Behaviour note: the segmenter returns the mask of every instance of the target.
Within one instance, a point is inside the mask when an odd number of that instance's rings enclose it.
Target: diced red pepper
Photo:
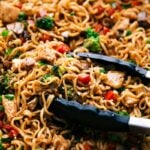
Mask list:
[[[68,45],[64,44],[60,44],[56,49],[57,51],[63,54],[64,53],[69,51],[70,49]]]
[[[141,3],[140,1],[134,1],[136,0],[132,1],[131,2],[132,7],[138,6],[142,4]]]
[[[115,12],[116,11],[115,8],[111,8],[107,9],[107,12],[108,16],[112,16]]]
[[[8,124],[4,124],[6,125],[3,125],[3,129],[6,129],[8,131],[12,130],[14,128],[10,125]]]
[[[42,34],[41,38],[40,39],[45,42],[51,40],[51,36],[47,34]]]
[[[89,74],[79,74],[78,77],[78,81],[84,84],[89,84],[89,83],[91,79]]]
[[[113,91],[108,91],[108,92],[104,94],[104,98],[107,100],[116,100],[117,96]]]
[[[99,15],[103,13],[105,9],[101,6],[98,6],[96,7],[97,11],[98,16]]]
[[[19,3],[15,4],[15,8],[16,7],[20,9],[22,9],[23,5],[22,3]]]
[[[4,112],[0,112],[0,119],[3,119],[4,115]]]
[[[86,143],[83,145],[83,149],[86,150],[92,150],[91,145],[89,143]]]
[[[104,26],[103,29],[103,34],[106,35],[110,30],[110,29]]]
[[[97,23],[93,25],[93,29],[94,28],[96,32],[100,32],[102,30],[103,26],[100,24]]]
[[[116,10],[121,11],[122,9],[122,8],[121,4],[118,3],[116,7]]]
[[[15,137],[19,134],[18,131],[16,129],[12,129],[11,131],[10,129],[9,136],[11,138]]]
[[[3,123],[0,119],[0,129],[4,128],[3,127]]]

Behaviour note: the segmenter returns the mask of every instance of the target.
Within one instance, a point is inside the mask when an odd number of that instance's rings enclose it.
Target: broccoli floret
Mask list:
[[[95,53],[100,51],[101,49],[100,43],[99,42],[99,38],[97,37],[98,38],[91,37],[86,39],[85,39],[84,43],[84,47],[86,47],[89,51],[94,52],[95,52]]]
[[[65,72],[66,71],[64,67],[60,66],[54,65],[52,69],[54,75],[61,77]]]
[[[39,28],[46,29],[44,30],[49,30],[53,28],[54,26],[54,22],[52,18],[50,17],[42,17],[44,18],[40,18],[36,20],[36,26]]]
[[[92,37],[96,38],[100,35],[91,28],[87,28],[85,32],[86,36],[86,38],[88,38]]]

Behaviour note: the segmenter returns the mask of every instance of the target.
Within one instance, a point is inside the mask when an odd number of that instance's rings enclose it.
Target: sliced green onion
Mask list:
[[[129,3],[124,3],[123,5],[122,3],[122,8],[127,9],[132,7],[133,6]]]
[[[2,140],[0,138],[0,150],[4,150],[4,148],[2,144]]]
[[[108,71],[103,68],[102,67],[99,71],[101,72],[99,73],[103,73],[106,74],[107,72]]]
[[[132,59],[129,59],[128,62],[135,64],[136,64],[136,61]]]
[[[11,142],[11,138],[3,138],[1,139],[2,143],[10,143]]]
[[[4,111],[4,108],[1,104],[0,107],[0,112]]]
[[[128,30],[126,32],[126,36],[128,36],[132,34],[132,31]]]
[[[14,95],[12,94],[6,94],[5,97],[6,98],[9,100],[13,100],[14,99]]]
[[[12,53],[13,49],[12,48],[8,48],[5,53],[6,55],[10,55]]]
[[[39,62],[38,60],[38,64],[41,66],[48,65],[50,63],[48,61],[44,60],[40,60]]]
[[[0,104],[2,101],[2,96],[0,94]]]
[[[3,33],[1,33],[3,37],[7,37],[9,34],[9,30],[6,30],[6,29],[1,32]]]
[[[120,115],[123,116],[129,116],[129,113],[124,111],[121,111],[117,113]]]
[[[54,76],[53,75],[49,73],[50,74],[46,74],[42,77],[41,81],[44,82],[45,82],[49,79],[53,78]]]
[[[75,14],[75,12],[71,12],[70,15],[70,16],[74,16]]]
[[[120,87],[122,88],[118,88],[117,91],[120,93],[125,90],[125,87]]]
[[[147,44],[150,44],[150,39],[149,37],[146,41]]]

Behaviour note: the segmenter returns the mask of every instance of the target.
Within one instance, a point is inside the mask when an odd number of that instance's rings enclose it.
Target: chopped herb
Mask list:
[[[75,12],[71,12],[70,15],[70,16],[74,16],[75,14]]]
[[[132,31],[128,30],[126,32],[126,36],[128,36],[132,34]]]
[[[27,15],[23,12],[20,12],[18,16],[18,21],[23,21],[27,19]]]
[[[3,33],[1,33],[3,37],[7,37],[9,34],[9,30],[6,30],[6,29],[1,32]]]
[[[122,8],[127,9],[132,7],[133,6],[129,3],[123,3],[122,6]]]
[[[3,138],[1,139],[2,143],[10,143],[11,141],[11,139],[9,138]]]
[[[0,106],[0,112],[5,110],[4,109],[4,108],[1,104]]]
[[[118,88],[117,91],[120,93],[125,90],[125,87],[120,87],[122,88]]]
[[[95,38],[99,37],[99,34],[96,32],[91,28],[88,28],[85,30],[86,38],[91,38],[91,37]]]
[[[54,76],[53,75],[49,73],[50,74],[45,74],[42,78],[41,80],[42,82],[46,82],[48,79],[52,79]]]
[[[12,94],[6,94],[5,97],[6,98],[9,100],[13,100],[14,99],[14,95]]]
[[[40,60],[39,62],[38,60],[38,64],[41,66],[48,65],[50,63],[48,61],[44,60]]]
[[[54,22],[52,18],[50,17],[45,17],[37,19],[35,25],[36,23],[36,27],[43,29],[48,30],[52,29],[54,26]]]
[[[21,54],[21,52],[19,51],[15,54],[14,58],[18,58]]]
[[[4,150],[4,148],[2,144],[2,140],[0,138],[0,150]]]
[[[10,55],[12,53],[13,49],[12,48],[8,48],[5,53],[6,55]]]
[[[0,104],[2,101],[2,96],[0,94]]]
[[[123,116],[129,116],[129,113],[124,111],[121,111],[117,113],[120,115]]]
[[[0,95],[7,93],[8,93],[9,85],[9,80],[10,82],[9,76],[5,74],[6,75],[1,76],[0,83]]]
[[[129,59],[128,62],[129,62],[136,65],[136,61],[132,59]]]
[[[106,74],[107,72],[108,71],[103,68],[102,67],[99,71],[101,72],[99,73],[103,73]]]
[[[54,65],[52,69],[54,75],[61,77],[65,72],[66,71],[64,67],[56,65]]]

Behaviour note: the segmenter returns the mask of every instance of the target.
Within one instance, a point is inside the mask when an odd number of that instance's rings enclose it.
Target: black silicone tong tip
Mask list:
[[[85,58],[89,58],[95,61],[97,61],[103,63],[107,65],[115,65],[120,70],[126,71],[128,74],[141,77],[145,82],[150,81],[150,71],[147,71],[147,70],[136,65],[132,63],[128,62],[118,59],[117,59],[113,57],[107,56],[100,54],[79,52],[79,53],[76,54],[77,56]],[[71,52],[70,55],[74,56],[73,52],[72,54]]]
[[[88,127],[92,127],[92,128],[101,130],[106,131],[110,130],[111,131],[118,131],[120,132],[129,130],[128,126],[129,116],[123,117],[113,112],[109,111],[104,111],[96,108],[96,107],[88,105],[83,105],[75,101],[68,101],[64,99],[60,98],[56,98],[52,103],[50,107],[50,111],[51,110],[58,116],[65,119],[65,120]]]

